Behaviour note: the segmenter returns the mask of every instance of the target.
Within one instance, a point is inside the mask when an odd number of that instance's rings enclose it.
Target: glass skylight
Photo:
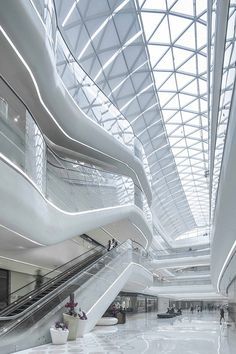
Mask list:
[[[188,230],[208,224],[208,189],[206,176],[208,155],[207,112],[207,56],[206,0],[119,0],[115,1],[79,0],[54,0],[58,23],[62,36],[74,57],[69,59],[77,62],[86,73],[86,77],[96,81],[96,85],[109,99],[119,112],[115,117],[123,116],[132,126],[134,133],[142,143],[147,158],[145,164],[149,166],[152,177],[153,201],[153,211],[167,236],[175,238]],[[116,130],[117,126],[113,124],[109,105],[102,112],[103,117],[107,116],[106,123],[110,130],[118,137]],[[99,116],[100,107],[94,104],[90,110],[93,115]],[[75,92],[81,92],[79,84],[75,83],[71,88]],[[86,107],[86,97],[78,95]],[[88,96],[93,95],[87,88]]]
[[[190,0],[165,1],[143,0],[138,0],[141,11],[141,20],[144,31],[160,104],[166,130],[181,181],[197,226],[200,227],[208,225],[208,215],[209,201],[208,182],[206,176],[208,169],[208,131],[207,108],[207,26],[206,21],[207,1],[201,0],[196,1]]]

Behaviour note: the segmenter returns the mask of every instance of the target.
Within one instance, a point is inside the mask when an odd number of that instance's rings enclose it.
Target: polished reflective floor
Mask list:
[[[219,313],[204,313],[194,314],[185,313],[181,316],[174,319],[156,319],[156,313],[142,314],[138,314],[127,316],[127,324],[108,327],[96,327],[94,331],[81,338],[61,346],[57,346],[50,344],[18,352],[22,354],[52,354],[81,353],[98,354],[102,353],[111,354],[115,353],[140,354],[146,353],[171,354],[236,354],[236,331],[234,326],[219,325]]]

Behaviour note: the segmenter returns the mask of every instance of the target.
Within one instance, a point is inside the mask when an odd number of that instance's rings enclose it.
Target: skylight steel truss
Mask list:
[[[208,222],[208,184],[205,176],[208,169],[208,131],[207,108],[207,41],[206,16],[207,10],[205,1],[168,1],[164,0],[156,2],[149,0],[139,0],[139,6],[140,16],[145,35],[151,63],[166,129],[181,181],[191,209],[193,213],[197,226],[206,226]]]
[[[206,43],[206,1],[198,0],[196,9],[193,0],[151,0],[135,2],[134,0],[91,0],[69,1],[55,0],[56,8],[61,32],[74,56],[83,68],[122,113],[132,125],[135,133],[143,143],[153,180],[154,203],[153,211],[159,219],[164,229],[173,238],[197,226],[208,225],[208,189],[206,177],[208,152],[207,135],[208,123],[206,115],[207,110],[206,63],[207,48]],[[194,32],[194,41],[188,45],[187,41],[182,39]],[[145,16],[157,19],[145,23]],[[161,30],[161,26],[166,26],[166,31]],[[192,5],[192,13],[187,10]],[[194,69],[191,63],[195,63]]]

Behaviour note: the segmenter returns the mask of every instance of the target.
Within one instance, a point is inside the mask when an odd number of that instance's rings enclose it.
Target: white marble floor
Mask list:
[[[156,313],[143,314],[139,314],[127,316],[127,320],[126,324],[109,327],[97,327],[90,333],[75,341],[71,341],[64,345],[58,346],[50,344],[18,352],[16,354],[67,354],[71,353],[96,354],[116,354],[120,353],[135,354],[144,354],[142,353],[159,354],[236,354],[236,329],[232,326],[227,328],[219,325],[219,313],[204,313],[190,315],[192,314],[187,313],[181,316],[171,320],[161,319],[157,319]]]

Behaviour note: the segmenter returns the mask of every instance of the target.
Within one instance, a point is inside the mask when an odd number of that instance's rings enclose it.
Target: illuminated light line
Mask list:
[[[163,260],[157,261],[158,260],[153,260],[152,262],[155,267],[159,265],[157,264],[160,263],[160,265],[161,266],[155,269],[161,270],[159,269],[169,269],[173,268],[182,267],[184,269],[190,267],[196,266],[197,267],[205,266],[209,266],[210,262],[198,264],[184,264],[181,266],[174,263],[171,264],[166,266],[166,265],[161,264],[162,262],[163,264]],[[169,259],[165,259],[165,261],[171,260]],[[178,260],[180,259],[179,257]]]
[[[99,77],[104,70],[113,62],[120,53],[136,40],[142,34],[142,30],[141,30],[138,32],[132,37],[120,48],[111,56],[98,72],[94,79],[95,83]]]
[[[115,9],[111,15],[107,17],[107,18],[98,28],[93,34],[84,47],[81,51],[80,55],[78,56],[78,60],[80,60],[90,44],[102,30],[115,15],[131,0],[125,0]],[[63,27],[63,24],[62,25]]]
[[[44,195],[33,180],[23,171],[15,164],[9,159],[4,155],[0,152],[0,158],[22,175],[23,175],[26,180],[36,189],[47,203],[60,212],[66,215],[72,216],[76,216],[81,215],[90,214],[94,212],[109,210],[114,209],[118,209],[129,206],[134,206],[131,204],[123,205],[104,208],[94,209],[86,211],[74,212],[68,212],[58,207],[44,196]],[[145,247],[146,248],[148,243],[147,239],[141,230],[133,223],[132,224],[140,231],[147,243]],[[42,246],[46,246],[44,245],[42,244]]]
[[[217,282],[217,291],[220,292],[220,283],[222,279],[223,274],[225,271],[226,267],[227,267],[229,262],[236,250],[236,241],[235,241],[232,246],[229,252],[227,257],[226,258],[219,275]]]
[[[0,256],[0,258],[11,261],[22,264],[31,266],[39,268],[41,268],[51,271],[55,270],[54,269],[45,267],[40,265],[41,266],[34,264],[18,260],[3,256]]]
[[[128,164],[101,151],[92,147],[88,146],[88,145],[78,141],[67,134],[59,124],[50,111],[46,105],[43,100],[36,80],[29,66],[7,34],[4,29],[0,25],[0,30],[15,52],[27,70],[30,75],[34,85],[41,104],[59,129],[66,137],[72,141],[73,141],[87,147],[92,150],[103,154],[103,155],[112,159],[119,162],[127,167],[128,167],[128,169],[132,170],[136,177],[141,187],[141,185],[142,185],[136,172]],[[72,95],[68,96],[72,99],[73,103],[75,103],[71,96]],[[87,115],[85,116],[92,121]],[[81,110],[77,104],[76,105],[76,106]],[[95,124],[94,120],[93,123]]]
[[[147,249],[148,243],[148,241],[146,237],[139,227],[132,222],[132,224],[142,235],[146,241],[145,249]]]
[[[103,294],[93,305],[87,312],[88,315],[92,310],[93,308],[97,306],[97,305],[102,299],[109,291],[120,279],[127,270],[133,265],[134,265],[138,266],[142,268],[152,276],[152,274],[148,269],[141,265],[135,262],[130,262],[130,263],[122,272],[117,278],[108,288]]]
[[[74,4],[72,6],[68,12],[63,22],[62,21],[62,26],[63,28],[70,17],[75,8],[79,1],[80,0],[75,0]]]
[[[0,228],[1,227],[7,230],[16,234],[22,238],[26,239],[26,240],[31,242],[40,246],[46,246],[46,245],[33,240],[32,240],[16,231],[15,231],[4,225],[0,224]]]
[[[82,215],[86,214],[103,210],[118,209],[124,207],[123,205],[119,206],[113,206],[105,208],[94,209],[86,211],[74,212],[68,212],[62,209],[61,209],[54,204],[48,199],[46,198],[37,185],[28,175],[15,164],[9,159],[4,155],[1,152],[0,155],[0,159],[4,160],[9,165],[22,175],[23,175],[26,180],[28,180],[29,183],[33,185],[34,188],[38,191],[45,201],[60,212],[66,215],[74,216],[77,215]],[[128,204],[124,206],[133,206],[132,204]]]

